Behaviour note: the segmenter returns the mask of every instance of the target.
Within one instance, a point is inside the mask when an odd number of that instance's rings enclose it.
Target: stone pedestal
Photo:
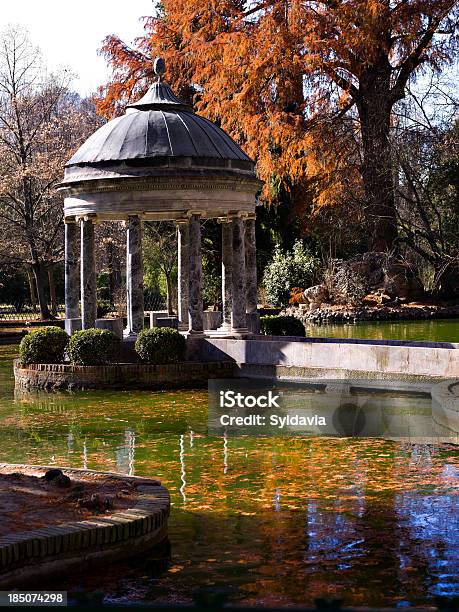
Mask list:
[[[123,319],[119,318],[102,318],[96,320],[95,327],[99,329],[103,329],[108,330],[116,334],[119,338],[123,339]]]
[[[177,317],[162,317],[157,319],[156,323],[156,327],[161,328],[170,328],[178,330],[179,328],[179,321]]]
[[[232,262],[232,332],[238,334],[244,334],[248,333],[246,318],[246,283],[245,260],[244,223],[242,219],[235,216],[232,220],[233,255]]]
[[[202,288],[202,271],[201,248],[201,238],[200,215],[196,214],[191,214],[189,224],[189,320],[189,334],[203,335],[203,311]]]
[[[136,334],[143,330],[144,326],[144,304],[143,281],[142,237],[142,231],[141,222],[138,216],[128,216],[127,243],[127,253],[126,260],[127,264],[126,277],[127,299],[127,323],[126,334],[131,335]]]
[[[79,317],[80,282],[79,273],[78,234],[78,227],[74,218],[65,220],[65,278],[65,315],[66,319],[74,319]]]
[[[81,220],[81,307],[82,329],[86,329],[93,328],[95,324],[97,308],[96,283],[95,248],[94,239],[94,222],[90,219]]]
[[[188,219],[177,221],[178,235],[178,309],[179,329],[185,331],[189,330],[189,224]]]
[[[74,334],[76,331],[80,331],[82,328],[82,319],[80,318],[66,318],[65,321],[65,329],[66,333],[70,336]]]

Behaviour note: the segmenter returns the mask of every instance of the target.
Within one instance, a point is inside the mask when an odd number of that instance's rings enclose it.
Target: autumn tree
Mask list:
[[[457,0],[261,0],[253,3],[242,0],[163,0],[157,15],[146,21],[146,35],[133,50],[113,35],[106,39],[103,51],[113,69],[112,80],[102,91],[98,107],[107,117],[115,116],[128,101],[144,92],[152,78],[152,57],[161,53],[168,61],[168,77],[183,97],[194,93],[197,110],[218,122],[256,159],[259,175],[266,181],[264,198],[275,202],[280,192],[292,194],[301,208],[311,210],[339,201],[350,191],[360,195],[369,230],[369,247],[378,250],[392,249],[397,232],[394,192],[394,168],[389,136],[394,107],[405,95],[406,87],[427,67],[438,70],[453,60],[456,50]]]
[[[75,149],[100,123],[90,105],[68,92],[69,76],[64,70],[61,74],[47,75],[39,52],[31,43],[26,32],[18,27],[10,27],[0,35],[0,228],[2,232],[0,243],[0,254],[5,262],[28,264],[33,272],[41,318],[50,318],[50,313],[46,291],[48,275],[52,302],[55,310],[55,298],[52,269],[53,264],[62,257],[63,207],[62,197],[57,193],[57,186],[62,177],[64,165]]]

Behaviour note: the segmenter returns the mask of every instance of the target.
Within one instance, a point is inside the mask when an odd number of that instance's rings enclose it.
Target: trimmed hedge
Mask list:
[[[260,318],[260,326],[262,334],[276,336],[293,336],[306,337],[304,324],[300,320],[293,316],[273,315],[265,316]]]
[[[184,360],[186,349],[186,340],[177,330],[165,327],[159,328],[145,329],[139,334],[135,344],[135,349],[140,358],[146,363],[157,364],[177,363]]]
[[[121,341],[118,336],[108,330],[98,329],[92,328],[74,333],[70,339],[68,350],[69,359],[73,365],[102,365],[107,363],[116,362],[119,356],[121,347]]]
[[[61,363],[63,362],[66,349],[69,342],[69,336],[64,330],[56,326],[50,326],[41,328],[30,332],[23,338],[20,344],[19,351],[21,363],[25,365],[36,363]]]

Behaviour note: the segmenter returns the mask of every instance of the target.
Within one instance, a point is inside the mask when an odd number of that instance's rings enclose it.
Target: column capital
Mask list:
[[[257,216],[255,212],[251,213],[247,213],[245,217],[245,220],[256,220]]]
[[[175,220],[175,224],[178,225],[189,225],[189,217],[185,217],[187,218],[179,218]]]
[[[64,224],[76,224],[77,222],[77,218],[74,216],[69,216],[64,218]]]
[[[244,219],[247,213],[244,211],[228,211],[225,216],[218,217],[217,220],[220,223],[228,223],[235,219]]]
[[[88,222],[89,221],[93,223],[93,224],[97,224],[99,222],[97,214],[93,213],[87,213],[89,214],[75,216],[75,218],[77,222],[82,221]]]
[[[197,216],[201,217],[205,214],[203,210],[189,210],[186,212],[186,216],[189,218],[191,218],[193,216]]]

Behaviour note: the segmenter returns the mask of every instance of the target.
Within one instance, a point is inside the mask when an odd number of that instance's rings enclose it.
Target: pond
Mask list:
[[[190,601],[196,587],[231,587],[231,600],[246,604],[269,605],[311,604],[316,597],[342,597],[347,605],[363,606],[426,605],[437,595],[459,596],[459,514],[458,507],[459,453],[452,444],[411,444],[380,439],[284,438],[227,438],[207,436],[207,393],[203,391],[169,392],[81,392],[73,394],[14,394],[10,365],[16,347],[1,347],[0,388],[0,461],[63,465],[160,477],[171,493],[173,506],[170,521],[171,559],[166,563],[157,555],[59,581],[59,588],[105,592],[107,602],[148,601],[173,603]],[[53,582],[40,588],[57,588]]]
[[[446,342],[459,343],[459,319],[441,319],[428,321],[424,320],[404,321],[363,321],[350,324],[341,323],[320,325],[312,324],[306,326],[306,335],[316,337],[363,339],[419,341]]]

